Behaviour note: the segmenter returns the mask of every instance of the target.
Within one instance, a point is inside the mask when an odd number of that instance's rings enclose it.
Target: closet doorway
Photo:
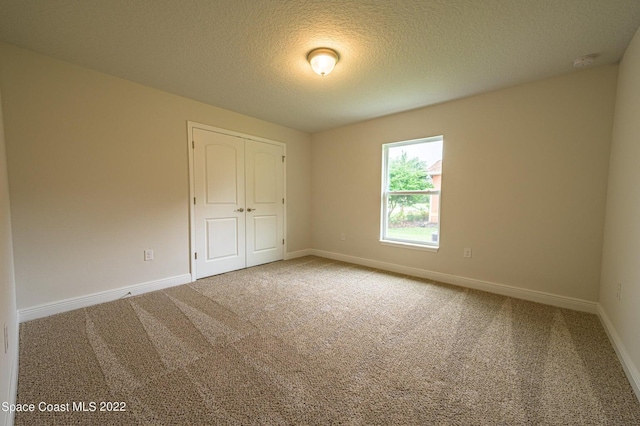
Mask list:
[[[285,144],[189,122],[191,217],[191,271],[194,280],[200,278],[284,259],[285,199],[284,189],[285,165]]]

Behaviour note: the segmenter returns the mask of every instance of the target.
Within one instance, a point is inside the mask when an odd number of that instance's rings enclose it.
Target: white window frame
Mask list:
[[[383,245],[402,247],[406,248],[437,252],[441,241],[441,225],[442,188],[438,190],[433,189],[406,191],[388,191],[388,160],[389,148],[412,145],[436,142],[442,142],[444,152],[444,139],[442,135],[405,141],[382,144],[382,170],[381,213],[380,242]],[[388,217],[387,213],[388,199],[390,195],[440,195],[440,202],[438,206],[438,242],[430,242],[392,238],[386,236]]]

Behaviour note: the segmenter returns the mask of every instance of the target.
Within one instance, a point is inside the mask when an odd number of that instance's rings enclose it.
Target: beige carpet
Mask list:
[[[336,424],[363,425],[482,425],[487,424],[640,425],[640,406],[596,316],[374,270],[313,257],[260,266],[210,278],[192,284],[108,303],[22,324],[20,334],[19,403],[36,403],[36,413],[18,413],[16,425],[73,424],[220,424],[313,425]],[[79,403],[125,402],[127,411],[48,413],[37,410],[40,401],[80,409]]]

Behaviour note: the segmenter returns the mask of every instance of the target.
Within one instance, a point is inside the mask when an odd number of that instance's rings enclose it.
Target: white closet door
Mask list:
[[[284,259],[284,223],[283,150],[281,146],[249,140],[245,140],[246,188],[246,263],[248,267]]]
[[[197,256],[196,265],[196,276],[200,278],[246,267],[245,247],[246,237],[244,204],[245,200],[245,175],[244,140],[239,138],[200,129],[194,129],[194,186],[196,198],[195,203],[195,243]]]

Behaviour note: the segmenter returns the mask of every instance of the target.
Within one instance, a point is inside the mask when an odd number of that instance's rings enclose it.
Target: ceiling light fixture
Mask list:
[[[595,53],[593,54],[586,55],[578,57],[574,60],[573,65],[576,68],[583,68],[592,65],[595,60],[599,55],[600,54]]]
[[[331,73],[339,59],[337,52],[331,49],[327,48],[318,48],[313,50],[308,54],[307,58],[314,72],[321,76],[325,76]]]

